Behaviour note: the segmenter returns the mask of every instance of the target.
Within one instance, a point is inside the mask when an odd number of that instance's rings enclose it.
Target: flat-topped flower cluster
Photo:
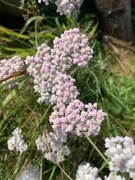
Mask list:
[[[117,137],[107,138],[105,140],[105,146],[107,149],[105,153],[105,154],[109,159],[110,157],[109,168],[110,170],[116,172],[116,173],[118,172],[125,173],[123,172],[129,173],[130,178],[135,179],[135,146],[134,142],[132,138],[127,136],[125,137],[115,136]]]
[[[71,16],[73,12],[74,11],[80,7],[82,3],[82,0],[55,0],[54,3],[55,3],[57,7],[57,11],[60,15],[64,15],[62,14],[66,15]],[[51,2],[51,0],[38,0],[38,3],[44,2],[46,4],[44,5],[49,5],[49,2]]]
[[[53,42],[53,47],[51,48],[46,44],[45,43],[38,47],[37,52],[35,56],[29,56],[27,57],[25,62],[28,66],[27,70],[30,75],[33,76],[34,80],[34,87],[35,91],[40,93],[41,97],[38,100],[38,102],[44,102],[46,99],[44,95],[44,94],[48,94],[53,93],[53,96],[51,102],[56,104],[56,101],[60,103],[60,99],[62,100],[62,99],[65,92],[65,97],[63,100],[67,101],[69,101],[71,97],[71,99],[75,99],[79,93],[74,85],[75,80],[70,76],[66,75],[67,71],[74,65],[76,65],[80,67],[86,67],[93,56],[93,50],[91,49],[89,45],[89,41],[85,34],[82,34],[78,28],[73,28],[75,29],[66,30],[60,37],[56,37]],[[66,83],[65,86],[68,86],[64,89],[64,83]],[[56,88],[59,89],[56,95]],[[62,85],[63,83],[63,87],[59,87]],[[58,82],[56,85],[57,80]]]
[[[37,150],[39,150],[44,153],[44,157],[48,160],[52,161],[52,162],[57,164],[58,163],[64,161],[64,156],[68,156],[70,154],[70,150],[68,146],[63,144],[67,142],[67,135],[63,130],[63,132],[59,130],[59,131],[52,132],[48,133],[44,136],[39,136],[37,140],[36,141]]]
[[[95,136],[99,134],[101,124],[104,119],[105,113],[101,110],[97,110],[97,105],[96,103],[92,105],[91,103],[85,105],[84,103],[77,99],[73,100],[75,101],[70,102],[68,106],[67,107],[63,105],[57,111],[57,107],[55,107],[50,117],[50,123],[51,123],[53,128],[56,129],[61,129],[61,130],[66,132],[70,132],[78,136],[82,136],[85,132],[89,136]]]
[[[12,133],[13,136],[8,140],[8,149],[10,150],[14,150],[20,153],[21,155],[25,150],[26,152],[27,146],[27,144],[25,142],[21,133],[23,131],[19,128],[16,128]]]

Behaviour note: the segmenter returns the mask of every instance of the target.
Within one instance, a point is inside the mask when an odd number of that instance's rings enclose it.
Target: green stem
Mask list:
[[[108,129],[110,133],[110,137],[114,136],[114,134],[115,134],[111,124],[110,121],[109,116],[108,118],[108,114],[106,117],[107,121]]]
[[[53,180],[54,173],[56,169],[57,166],[54,166],[50,176],[48,180]]]
[[[103,154],[93,142],[87,135],[88,134],[84,133],[85,137],[87,138],[90,143],[98,153],[107,164],[108,164],[108,160],[107,159]]]
[[[40,165],[40,178],[38,179],[42,180],[42,176],[43,168],[43,163],[44,159],[43,159],[41,164]]]
[[[36,49],[38,46],[38,42],[37,38],[38,30],[38,21],[35,21],[35,39]]]
[[[108,158],[106,163],[105,161],[102,166],[100,168],[98,172],[101,172],[107,165],[110,160]]]

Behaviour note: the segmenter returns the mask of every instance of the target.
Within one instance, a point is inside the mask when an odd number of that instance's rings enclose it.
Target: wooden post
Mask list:
[[[108,34],[115,37],[128,42],[132,40],[132,36],[131,15],[131,4],[130,0],[95,0],[98,12],[99,12],[100,25],[102,30],[104,34]]]

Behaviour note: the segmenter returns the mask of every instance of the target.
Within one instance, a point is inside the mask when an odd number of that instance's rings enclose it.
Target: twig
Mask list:
[[[120,54],[116,48],[116,45],[113,45],[113,44],[109,42],[108,44],[113,51],[115,52],[116,56],[116,58],[115,58],[120,66],[123,70],[126,74],[127,73],[127,69],[125,69],[124,65],[122,63],[119,59],[121,59],[120,56]]]
[[[10,79],[14,77],[16,77],[22,75],[26,73],[26,70],[24,70],[22,71],[16,72],[6,77],[1,80],[0,79],[0,83],[1,83]]]
[[[57,165],[61,170],[67,177],[69,180],[73,180],[63,169],[58,163]]]
[[[104,37],[103,35],[103,40],[105,43],[109,43],[110,42],[118,46],[131,50],[133,52],[135,52],[135,46],[134,48],[131,44],[121,40],[113,37],[111,36],[105,35]]]

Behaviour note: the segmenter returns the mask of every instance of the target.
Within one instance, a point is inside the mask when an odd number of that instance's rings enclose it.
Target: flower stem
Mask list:
[[[85,132],[84,134],[86,138],[87,138],[90,143],[98,153],[107,164],[108,164],[108,160],[107,159],[103,154],[94,143],[88,136]]]

